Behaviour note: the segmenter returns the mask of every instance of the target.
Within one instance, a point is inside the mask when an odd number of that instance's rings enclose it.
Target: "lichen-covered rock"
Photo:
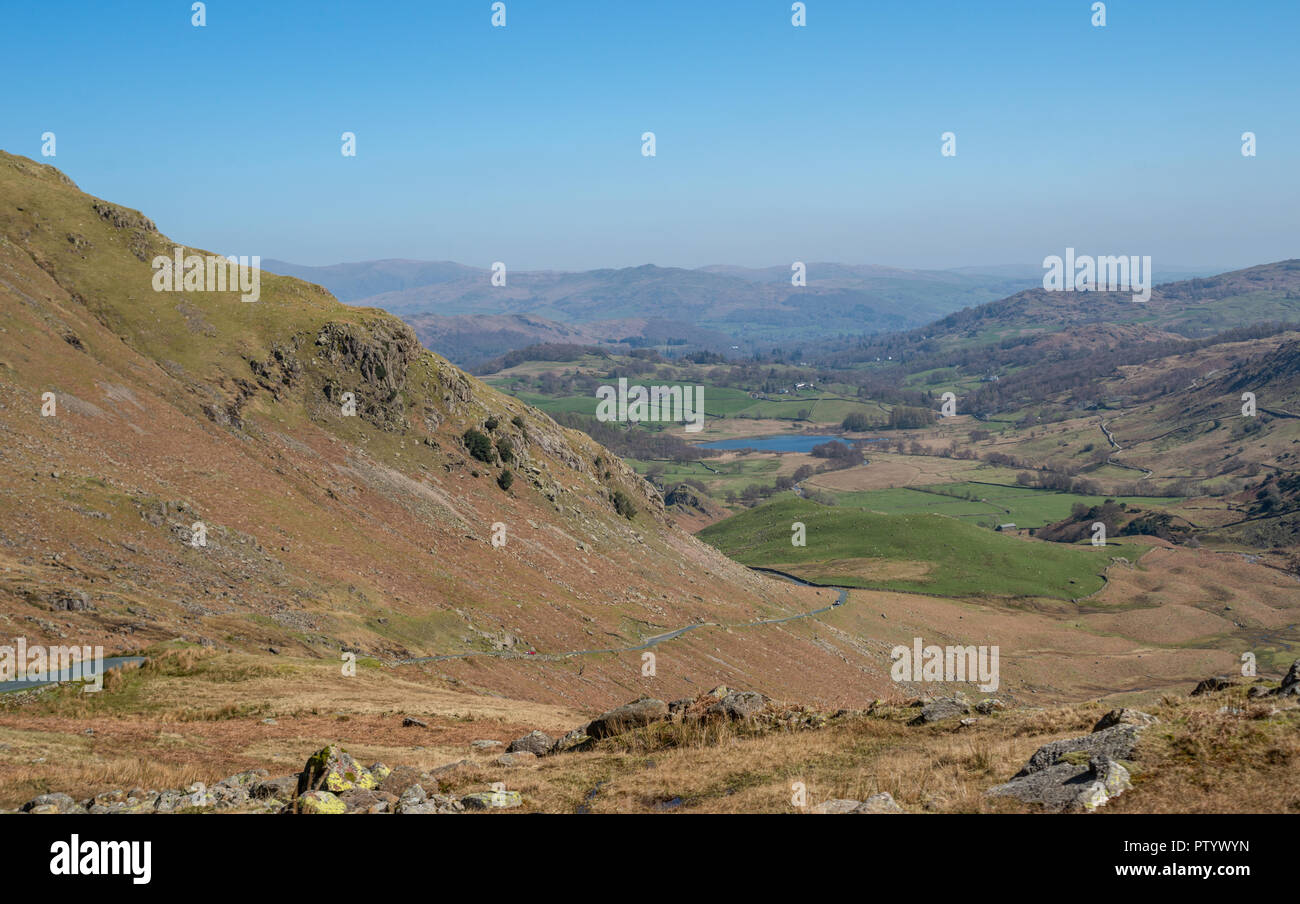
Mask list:
[[[299,796],[311,790],[323,790],[335,793],[355,789],[375,789],[378,784],[373,775],[344,750],[336,745],[328,745],[309,758],[300,777],[298,788]]]
[[[464,796],[461,800],[462,805],[469,810],[510,809],[522,806],[523,802],[522,795],[517,791],[500,790],[500,791],[477,792]]]
[[[298,799],[298,812],[305,814],[343,814],[347,812],[347,806],[341,799],[331,792],[318,790],[313,790],[302,794]]]
[[[1006,709],[1006,704],[998,698],[987,698],[978,702],[975,706],[976,711],[983,715],[989,715]]]

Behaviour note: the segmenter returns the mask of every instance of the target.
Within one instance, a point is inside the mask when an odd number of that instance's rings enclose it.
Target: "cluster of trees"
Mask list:
[[[749,484],[738,495],[733,489],[727,492],[725,498],[732,503],[741,502],[751,506],[778,493],[790,490],[803,481],[819,472],[810,465],[802,465],[790,475],[778,476],[772,485]]]
[[[553,417],[561,425],[583,431],[619,456],[624,458],[655,459],[682,462],[717,456],[720,452],[691,445],[676,435],[663,431],[652,431],[643,427],[599,421],[592,417],[574,412],[558,412]]]

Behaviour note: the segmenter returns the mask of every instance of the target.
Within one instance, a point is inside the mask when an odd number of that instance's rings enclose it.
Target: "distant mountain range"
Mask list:
[[[807,286],[792,286],[790,265],[754,269],[721,265],[692,269],[652,266],[574,272],[546,271],[507,272],[505,287],[492,286],[490,270],[449,262],[385,260],[312,267],[266,259],[264,269],[320,284],[348,304],[381,308],[410,322],[425,344],[461,364],[472,364],[533,343],[559,341],[648,344],[673,341],[711,349],[748,351],[831,336],[908,330],[968,307],[992,301],[1041,284],[1041,270],[1031,267],[964,268],[951,270],[911,270],[884,266],[813,262],[806,265]]]

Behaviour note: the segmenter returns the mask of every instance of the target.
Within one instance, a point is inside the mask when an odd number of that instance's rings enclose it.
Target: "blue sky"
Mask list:
[[[1091,26],[1091,0],[807,0],[808,27],[792,28],[789,0],[606,0],[507,0],[507,28],[491,28],[490,0],[370,3],[209,0],[206,28],[191,27],[189,2],[41,2],[7,7],[0,41],[11,86],[0,101],[0,148],[39,159],[43,131],[56,132],[58,165],[88,192],[142,209],[176,240],[216,251],[316,264],[384,257],[454,260],[482,267],[500,259],[513,269],[728,263],[761,266],[823,260],[935,267],[1009,263],[1037,267],[1053,252],[1151,254],[1155,264],[1224,268],[1300,256],[1300,54],[1300,4],[1293,0],[1112,0],[1104,29]],[[1240,135],[1258,134],[1258,157],[1242,157]],[[940,156],[940,134],[957,134],[957,157]],[[357,133],[357,157],[339,154],[343,131]],[[656,132],[657,157],[642,157],[640,135]]]

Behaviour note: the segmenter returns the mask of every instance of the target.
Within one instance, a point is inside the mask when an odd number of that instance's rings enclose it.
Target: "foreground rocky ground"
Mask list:
[[[1012,713],[995,697],[972,703],[962,694],[894,706],[878,702],[866,711],[825,712],[804,706],[780,704],[758,693],[719,687],[705,694],[668,702],[643,696],[557,736],[535,729],[508,742],[482,737],[469,743],[474,756],[429,768],[374,762],[365,767],[339,744],[329,744],[313,754],[298,772],[273,776],[266,768],[242,771],[209,785],[198,781],[183,788],[108,790],[80,800],[61,792],[42,793],[9,812],[37,814],[82,813],[151,813],[452,814],[478,811],[551,809],[515,786],[515,779],[544,763],[555,765],[554,781],[585,777],[589,759],[624,754],[695,752],[693,768],[709,769],[709,753],[726,750],[734,761],[750,755],[762,761],[772,744],[859,730],[878,722],[904,731],[928,733],[931,744],[952,752],[993,723],[1005,722],[1005,730],[1019,733],[1033,724],[1014,719],[1041,718],[1049,712]],[[1183,733],[1147,738],[1168,725],[1160,717],[1129,706],[1108,710],[1087,733],[1042,743],[1009,780],[983,788],[981,809],[1039,809],[1054,812],[1088,812],[1143,796],[1143,789],[1186,779],[1177,770],[1200,767],[1204,790],[1233,792],[1218,763],[1196,748],[1211,738]],[[1237,726],[1237,741],[1228,743],[1239,758],[1250,758],[1239,746],[1241,738],[1252,739],[1263,762],[1288,768],[1300,755],[1300,663],[1298,659],[1279,683],[1217,676],[1201,681],[1186,698],[1163,701],[1167,720],[1210,729],[1222,739],[1229,726]],[[941,812],[951,809],[940,792],[933,788],[905,806],[885,789],[861,797],[818,796],[818,789],[796,779],[788,806],[775,808],[819,814]],[[692,810],[690,799],[677,795],[656,800],[652,811]],[[588,813],[610,779],[596,781],[577,811]],[[424,719],[406,716],[403,729],[428,729]],[[825,746],[804,741],[809,757],[824,757]],[[1242,793],[1245,806],[1258,806],[1252,790]],[[1272,730],[1288,740],[1277,744]],[[1300,809],[1300,797],[1287,808]]]

